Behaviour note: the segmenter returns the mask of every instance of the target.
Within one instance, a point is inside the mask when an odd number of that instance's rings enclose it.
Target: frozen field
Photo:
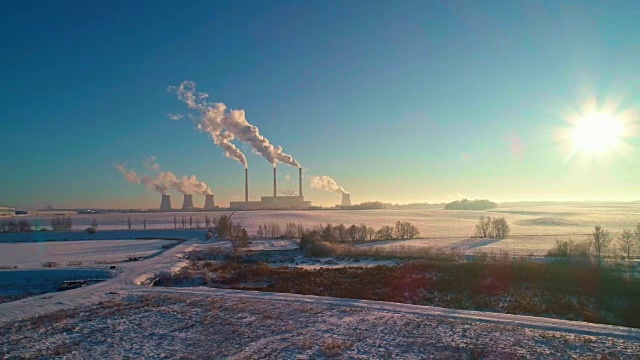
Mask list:
[[[450,247],[467,252],[484,251],[504,251],[519,255],[541,255],[551,248],[557,239],[584,240],[595,225],[601,225],[615,237],[625,228],[631,228],[640,222],[640,203],[583,203],[578,204],[524,205],[506,205],[490,211],[458,211],[433,209],[423,210],[376,210],[268,211],[236,212],[233,216],[233,220],[239,222],[248,229],[250,234],[254,234],[259,224],[275,222],[283,225],[288,222],[299,223],[309,227],[326,223],[352,225],[363,224],[377,228],[386,225],[393,225],[398,220],[410,222],[418,227],[422,239],[390,244],[388,246],[401,244],[415,246],[427,246]],[[183,216],[187,221],[191,218],[195,227],[197,223],[203,226],[205,214],[211,218],[231,213],[229,212],[212,212],[206,213],[193,213],[104,214],[92,215],[72,215],[74,229],[81,230],[89,226],[95,217],[101,229],[127,229],[127,218],[131,218],[133,229],[141,229],[144,218],[149,229],[170,229],[174,227],[174,216],[180,223]],[[505,240],[483,244],[468,243],[478,218],[482,216],[503,216],[507,219],[511,229],[511,237]],[[44,216],[25,216],[33,223],[37,218],[40,225],[47,225],[50,217]],[[4,235],[0,235],[1,242]]]
[[[96,264],[114,263],[125,260],[131,256],[147,256],[161,251],[163,245],[173,242],[165,240],[94,240],[90,241],[33,242],[27,243],[0,243],[0,267],[9,268],[15,267],[21,268],[42,268],[42,262],[53,262],[58,263],[60,267],[67,267],[71,261],[72,266],[92,266]]]

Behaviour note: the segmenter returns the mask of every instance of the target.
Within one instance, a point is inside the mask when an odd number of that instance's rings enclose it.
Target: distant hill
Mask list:
[[[486,199],[470,200],[466,199],[457,200],[447,204],[444,207],[445,210],[484,210],[498,207],[496,203]]]

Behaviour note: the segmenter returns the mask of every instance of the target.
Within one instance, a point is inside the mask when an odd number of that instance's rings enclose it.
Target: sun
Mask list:
[[[585,114],[575,120],[574,126],[571,130],[571,138],[573,142],[574,152],[578,152],[590,154],[604,153],[616,148],[621,142],[625,134],[625,129],[623,121],[614,115],[601,112],[594,112]]]

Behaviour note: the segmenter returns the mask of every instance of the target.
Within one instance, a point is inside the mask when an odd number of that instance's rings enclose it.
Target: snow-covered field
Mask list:
[[[161,271],[175,271],[183,265],[186,252],[201,250],[221,244],[195,239],[183,243],[150,259],[118,265],[118,276],[102,283],[77,289],[32,297],[0,305],[0,346],[8,358],[40,358],[63,357],[72,359],[137,357],[144,358],[225,358],[236,359],[329,358],[333,357],[362,359],[377,358],[546,358],[597,357],[603,355],[615,358],[635,358],[640,351],[640,330],[544,318],[437,308],[424,306],[298,295],[204,288],[162,288],[136,285],[146,282]]]
[[[457,211],[433,209],[423,210],[367,210],[363,211],[343,210],[301,211],[264,211],[236,212],[233,216],[233,220],[239,222],[248,229],[250,234],[254,234],[260,224],[276,222],[282,225],[288,222],[299,223],[307,227],[323,224],[363,224],[377,228],[386,225],[393,225],[397,221],[408,221],[417,226],[422,239],[409,241],[404,245],[465,248],[465,244],[474,231],[475,224],[480,216],[504,216],[510,225],[512,236],[508,239],[462,250],[469,252],[481,251],[510,252],[519,255],[543,255],[559,239],[584,240],[595,225],[601,225],[615,237],[624,229],[634,227],[640,220],[640,203],[585,203],[580,204],[522,205],[506,205],[490,211]],[[168,229],[174,227],[174,218],[180,223],[183,216],[187,220],[192,219],[194,225],[199,224],[204,225],[205,214],[211,218],[220,216],[231,212],[216,212],[200,213],[170,213],[124,214],[72,215],[74,229],[83,230],[91,224],[92,220],[96,219],[101,230],[112,229],[126,229],[127,219],[131,219],[133,229],[141,229],[144,218],[149,229]],[[41,226],[47,225],[50,217],[44,216],[26,216],[32,223],[37,219]]]
[[[17,243],[0,243],[0,268],[42,268],[44,262],[56,262],[59,267],[100,266],[104,264],[121,262],[131,257],[145,257],[156,253],[162,250],[162,246],[175,242],[166,240],[93,240],[89,241],[64,241]]]
[[[266,297],[262,299],[248,299],[220,296],[204,296],[184,293],[163,295],[114,294],[102,303],[17,322],[2,327],[0,344],[9,357],[23,357],[34,358],[58,356],[70,359],[101,358],[171,358],[192,359],[215,358],[240,359],[284,359],[335,358],[368,359],[378,358],[421,359],[481,358],[498,359],[525,358],[635,358],[640,351],[640,343],[636,340],[558,332],[546,329],[523,328],[507,324],[494,324],[469,320],[445,318],[433,315],[327,303],[289,302],[273,301]]]

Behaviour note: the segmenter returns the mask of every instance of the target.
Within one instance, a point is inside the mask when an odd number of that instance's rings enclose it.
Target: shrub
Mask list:
[[[89,227],[85,229],[86,233],[91,234],[93,234],[97,233],[97,229],[93,227]]]

